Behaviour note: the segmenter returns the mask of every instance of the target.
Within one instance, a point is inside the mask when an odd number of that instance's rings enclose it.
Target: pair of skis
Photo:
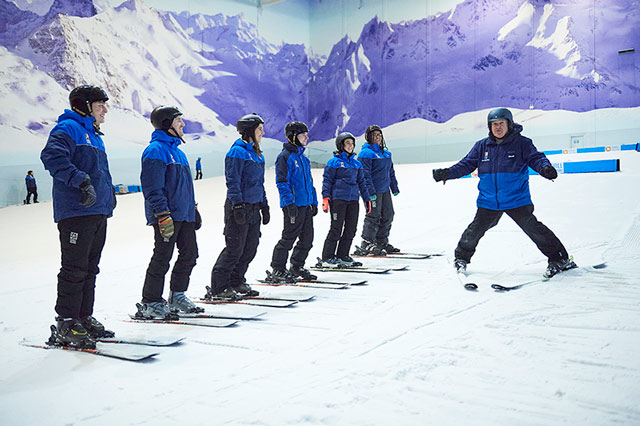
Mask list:
[[[497,292],[507,292],[520,289],[524,287],[546,282],[552,279],[553,277],[542,277],[512,285],[504,285],[496,283],[491,284],[492,289]],[[457,272],[457,276],[460,282],[466,290],[473,291],[478,291],[478,284],[464,280],[462,277],[466,275]],[[599,270],[606,268],[607,266],[606,262],[604,262],[585,267],[572,268],[574,269],[586,271]],[[558,274],[560,274],[568,271],[563,271]],[[553,276],[557,276],[557,274]]]

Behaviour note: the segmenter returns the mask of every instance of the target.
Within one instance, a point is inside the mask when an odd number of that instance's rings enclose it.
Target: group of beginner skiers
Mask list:
[[[72,90],[69,97],[70,105],[58,119],[41,154],[43,164],[53,177],[53,197],[54,219],[59,229],[62,258],[58,280],[56,329],[50,344],[93,348],[97,339],[113,336],[93,315],[96,274],[106,235],[107,221],[116,206],[116,199],[100,128],[106,117],[108,96],[100,87],[85,85]],[[137,316],[144,319],[176,319],[180,313],[203,312],[185,294],[198,254],[196,232],[203,223],[196,203],[191,171],[186,156],[179,147],[184,133],[183,113],[174,106],[158,106],[151,112],[150,120],[154,130],[149,144],[142,154],[141,182],[147,222],[154,230],[154,249],[146,273]],[[543,154],[537,151],[531,140],[520,135],[522,127],[514,122],[510,110],[499,108],[488,114],[489,137],[478,141],[467,156],[451,167],[432,171],[436,182],[462,177],[477,169],[480,177],[477,214],[464,232],[455,251],[454,265],[458,271],[464,272],[480,239],[506,212],[536,244],[549,261],[547,275],[576,267],[558,238],[535,218],[528,187],[528,166],[548,179],[556,179],[557,172]],[[387,150],[381,127],[372,124],[365,131],[366,142],[356,160],[356,138],[346,131],[336,137],[336,150],[324,169],[321,208],[332,217],[318,267],[350,267],[362,265],[349,255],[357,224],[361,198],[365,208],[361,245],[356,247],[356,254],[382,255],[400,251],[388,242],[394,214],[392,197],[399,194],[391,153]],[[258,114],[248,114],[238,120],[236,127],[239,135],[225,156],[226,199],[224,206],[224,226],[225,246],[214,265],[204,299],[231,301],[259,294],[246,282],[245,273],[257,252],[261,226],[270,223],[270,210],[264,186],[265,162],[260,146],[264,131],[264,121]],[[312,177],[310,160],[303,154],[309,138],[307,124],[294,120],[286,125],[283,148],[276,161],[276,180],[284,222],[282,234],[274,249],[266,281],[285,282],[317,278],[304,266],[314,239],[313,217],[318,214],[318,200]],[[176,246],[178,255],[171,274],[168,300],[163,299],[164,281]]]

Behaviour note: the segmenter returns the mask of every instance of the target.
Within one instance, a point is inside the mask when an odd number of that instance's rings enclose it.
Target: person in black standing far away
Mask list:
[[[34,203],[38,203],[38,197],[36,180],[33,174],[33,170],[29,170],[25,178],[26,187],[27,191],[27,195],[24,204],[30,204],[30,198],[33,193],[33,199]]]

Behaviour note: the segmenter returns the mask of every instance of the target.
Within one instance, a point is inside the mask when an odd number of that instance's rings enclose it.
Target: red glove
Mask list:
[[[326,214],[329,210],[329,204],[330,198],[326,197],[327,198],[323,198],[322,205],[322,209]]]
[[[365,206],[366,208],[366,212],[367,214],[371,213],[372,207],[372,203],[371,201],[367,201]]]

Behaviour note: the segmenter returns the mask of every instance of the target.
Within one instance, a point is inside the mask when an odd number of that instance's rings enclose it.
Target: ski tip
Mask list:
[[[601,262],[603,263],[597,264],[592,266],[593,269],[603,269],[607,267],[607,263],[605,262]]]
[[[464,286],[465,289],[470,291],[474,291],[478,289],[478,288],[477,284],[473,283],[465,283]]]
[[[508,291],[509,290],[508,288],[503,286],[499,284],[491,284],[491,288],[495,290],[495,291],[504,292]]]

